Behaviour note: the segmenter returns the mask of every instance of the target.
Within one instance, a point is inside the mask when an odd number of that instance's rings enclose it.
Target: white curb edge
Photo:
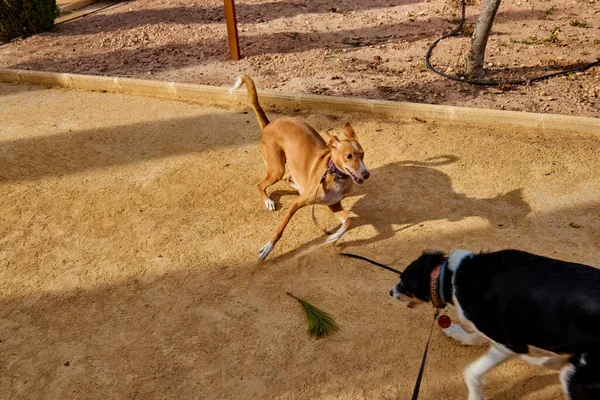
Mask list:
[[[457,122],[468,124],[506,126],[521,128],[575,132],[598,135],[600,131],[600,118],[522,112],[472,108],[442,105],[436,105],[355,98],[299,94],[269,90],[259,90],[260,102],[266,108],[307,109],[327,109],[333,111],[371,113],[375,115],[390,117],[432,119]],[[245,91],[230,92],[230,88],[161,81],[114,77],[109,77],[0,68],[0,82],[28,84],[117,93],[155,96],[163,98],[186,100],[230,106],[243,104],[248,105]]]

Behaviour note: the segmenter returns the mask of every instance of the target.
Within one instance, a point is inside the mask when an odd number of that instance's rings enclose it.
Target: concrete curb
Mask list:
[[[270,90],[259,90],[261,104],[266,108],[309,109],[324,109],[343,112],[359,112],[388,117],[431,119],[481,125],[509,126],[515,128],[520,128],[574,132],[598,135],[600,131],[600,118],[580,117],[572,116],[470,108],[462,107],[339,97],[287,93]],[[185,100],[229,106],[248,105],[245,91],[230,92],[228,88],[211,86],[160,81],[125,78],[7,69],[0,68],[0,82],[42,85],[50,87],[61,87],[94,91],[155,96],[163,98]]]
[[[90,5],[94,3],[99,0],[80,0],[73,2],[59,7],[60,14],[62,14],[71,11],[80,9]]]

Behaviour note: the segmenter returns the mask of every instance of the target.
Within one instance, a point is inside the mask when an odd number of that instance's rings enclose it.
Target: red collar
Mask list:
[[[446,303],[440,295],[440,290],[443,290],[443,282],[440,282],[440,272],[443,264],[441,264],[436,266],[433,270],[430,275],[430,298],[433,305],[436,309],[442,309],[446,307]]]

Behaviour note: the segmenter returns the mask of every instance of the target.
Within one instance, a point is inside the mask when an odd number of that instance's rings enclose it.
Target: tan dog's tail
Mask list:
[[[232,90],[236,90],[240,88],[242,84],[246,84],[248,95],[251,105],[255,112],[257,116],[258,122],[262,129],[266,127],[270,122],[267,117],[259,103],[255,85],[253,80],[247,75],[242,75],[237,78]]]

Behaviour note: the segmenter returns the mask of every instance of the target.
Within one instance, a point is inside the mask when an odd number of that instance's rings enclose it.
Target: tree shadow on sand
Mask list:
[[[124,7],[116,9],[117,12],[99,13],[62,25],[57,26],[52,32],[58,35],[95,34],[110,31],[116,31],[135,28],[146,25],[173,24],[197,25],[202,24],[224,24],[226,20],[223,5],[206,5],[187,2],[175,7],[166,7],[158,5],[132,10]],[[252,24],[279,19],[293,18],[299,15],[322,14],[338,14],[393,7],[397,5],[407,5],[415,3],[420,3],[424,0],[403,0],[394,4],[386,0],[364,0],[360,2],[334,3],[324,0],[305,2],[301,2],[293,1],[279,1],[268,3],[239,3],[235,4],[237,24]]]

